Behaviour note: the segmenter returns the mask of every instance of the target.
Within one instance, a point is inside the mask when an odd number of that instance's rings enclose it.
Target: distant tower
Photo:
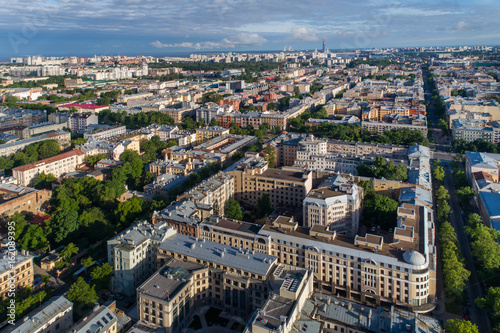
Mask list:
[[[326,42],[324,38],[323,43],[323,53],[326,53]]]

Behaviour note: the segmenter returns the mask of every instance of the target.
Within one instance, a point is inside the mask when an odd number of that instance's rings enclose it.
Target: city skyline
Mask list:
[[[321,50],[324,39],[329,49],[349,49],[395,47],[475,45],[496,45],[500,39],[500,26],[496,19],[500,13],[500,7],[492,1],[484,0],[466,3],[465,1],[417,2],[407,1],[384,4],[377,1],[331,2],[262,2],[222,1],[212,4],[194,1],[179,3],[158,4],[130,1],[109,3],[48,1],[38,2],[29,8],[17,1],[4,5],[0,11],[4,12],[4,20],[0,27],[5,46],[0,51],[0,60],[5,61],[9,58],[29,55],[58,56],[89,56],[94,54],[111,55],[143,55],[160,56],[201,52],[244,51],[272,51],[290,48],[294,50],[315,49]]]

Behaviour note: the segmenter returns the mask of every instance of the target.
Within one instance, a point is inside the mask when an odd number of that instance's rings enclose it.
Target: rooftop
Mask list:
[[[277,258],[263,253],[252,251],[244,250],[210,241],[200,239],[180,234],[177,234],[167,239],[160,245],[159,249],[177,253],[177,254],[184,255],[221,265],[226,266],[260,275],[266,275],[273,265],[277,262]]]
[[[36,162],[20,166],[13,168],[13,170],[20,171],[25,171],[30,170],[39,166],[52,163],[68,158],[75,156],[79,156],[86,155],[82,152],[77,150],[73,150],[71,151],[59,154],[55,156],[40,160]]]

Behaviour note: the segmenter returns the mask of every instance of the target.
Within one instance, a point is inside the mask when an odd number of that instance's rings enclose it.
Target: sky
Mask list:
[[[322,48],[322,41],[326,40],[327,48],[335,50],[382,47],[479,45],[500,45],[500,0],[420,0],[416,1],[362,0],[192,0],[0,0],[0,61],[8,61],[10,57],[24,57],[30,55],[54,56],[129,55],[143,55],[162,56],[204,52],[281,50],[290,48],[294,50]]]

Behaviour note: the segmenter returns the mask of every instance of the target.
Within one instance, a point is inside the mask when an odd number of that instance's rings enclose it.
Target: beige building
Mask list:
[[[10,184],[0,184],[0,211],[3,217],[7,217],[17,213],[24,214],[28,213],[37,214],[44,212],[52,193],[50,190],[37,190],[33,188]]]
[[[198,205],[202,204],[210,206],[215,214],[219,216],[224,216],[225,205],[228,199],[234,195],[234,178],[230,175],[222,171],[209,178],[190,190],[185,192],[177,198],[177,201],[181,201],[189,198]]]
[[[311,190],[303,202],[303,225],[309,227],[316,225],[327,226],[330,231],[334,231],[340,234],[345,234],[351,236],[355,236],[358,230],[362,204],[362,189],[352,182],[339,175],[328,179],[316,189]]]
[[[262,157],[249,157],[226,172],[234,177],[235,198],[241,203],[250,207],[256,207],[258,201],[264,193],[268,194],[272,208],[281,207],[300,207],[303,200],[312,188],[312,173],[309,171],[291,171],[279,169],[268,169],[267,163]]]
[[[196,129],[196,142],[198,145],[203,143],[218,136],[228,134],[230,133],[230,130],[226,128],[215,126],[211,126],[209,127]]]
[[[23,250],[23,251],[12,256],[10,254],[6,255],[0,260],[0,293],[4,298],[11,292],[16,292],[17,289],[21,288],[32,287],[34,278],[33,257]]]
[[[167,332],[177,332],[185,328],[189,318],[196,308],[205,305],[217,306],[227,313],[249,319],[256,309],[265,307],[269,300],[285,301],[290,307],[282,311],[289,318],[279,318],[277,323],[291,327],[298,317],[307,297],[311,296],[313,281],[310,272],[301,268],[277,264],[276,258],[259,252],[248,251],[188,236],[178,234],[171,237],[160,246],[157,262],[161,269],[139,287],[137,291],[139,321],[151,327],[162,327]]]
[[[76,150],[67,152],[32,163],[17,167],[12,169],[13,171],[13,175],[18,181],[18,185],[27,186],[31,185],[38,176],[43,172],[46,174],[52,174],[56,177],[59,177],[66,173],[75,171],[77,167],[83,164],[85,154],[83,152]]]

